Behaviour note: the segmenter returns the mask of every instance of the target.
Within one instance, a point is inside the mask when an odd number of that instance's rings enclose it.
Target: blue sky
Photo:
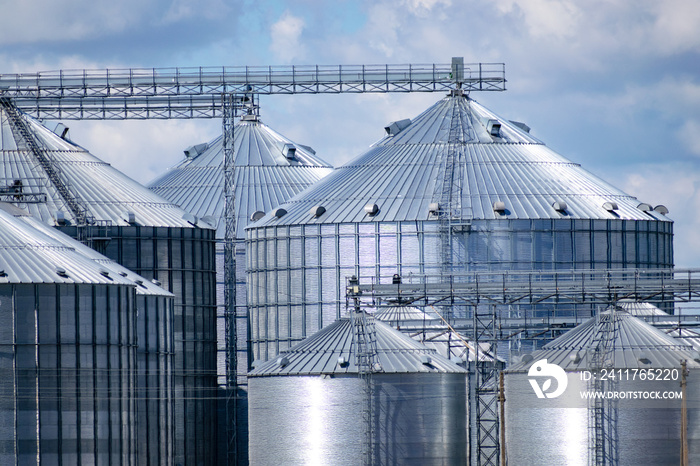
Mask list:
[[[463,56],[467,62],[506,62],[507,92],[476,94],[471,96],[504,117],[528,123],[534,135],[565,156],[650,205],[665,204],[675,222],[676,265],[682,267],[700,266],[700,32],[700,2],[689,0],[503,0],[496,2],[461,0],[290,1],[158,0],[88,1],[0,0],[3,26],[0,30],[0,74],[59,69],[242,65],[422,63],[449,63],[451,56]],[[296,142],[313,146],[322,158],[337,166],[362,152],[382,135],[382,127],[389,121],[416,116],[442,96],[438,94],[276,96],[262,97],[262,120]],[[212,139],[221,131],[217,120],[184,121],[68,122],[73,140],[141,182],[147,182],[179,160],[185,147]]]

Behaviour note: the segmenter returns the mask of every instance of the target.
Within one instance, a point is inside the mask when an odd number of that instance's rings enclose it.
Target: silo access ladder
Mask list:
[[[32,152],[48,177],[48,179],[54,186],[75,218],[76,223],[79,227],[94,223],[94,218],[92,218],[82,200],[73,195],[59,167],[54,162],[48,152],[35,138],[27,127],[18,110],[8,98],[0,98],[0,106],[4,109],[12,128],[17,131],[26,144],[28,149]]]

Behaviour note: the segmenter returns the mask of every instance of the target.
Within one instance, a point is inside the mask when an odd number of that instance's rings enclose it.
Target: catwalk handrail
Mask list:
[[[396,276],[378,277],[359,277],[359,286],[354,290],[366,298],[388,300],[402,299],[418,303],[433,304],[446,300],[458,300],[466,304],[490,303],[495,304],[531,304],[548,303],[571,304],[585,303],[594,304],[607,304],[624,299],[687,302],[700,302],[700,269],[584,269],[566,271],[480,272],[453,274],[420,275],[414,274],[402,276],[398,280]],[[351,297],[353,290],[347,289]]]
[[[452,70],[452,64],[383,64],[379,65],[315,65],[207,67],[108,69],[84,70],[61,70],[14,74],[0,74],[0,94],[10,98],[125,97],[207,95],[226,93],[246,93],[269,94],[363,92],[430,92],[450,89],[455,81]],[[505,65],[501,63],[464,63],[462,82],[466,90],[505,90]]]

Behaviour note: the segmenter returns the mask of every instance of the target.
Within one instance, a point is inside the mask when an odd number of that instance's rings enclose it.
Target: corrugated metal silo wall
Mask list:
[[[138,441],[136,435],[134,379],[136,331],[134,287],[115,285],[1,284],[0,289],[0,414],[0,464],[50,464],[54,465],[105,464],[136,465]]]
[[[591,390],[586,381],[582,381],[579,372],[568,372],[569,381],[564,395],[554,399],[538,399],[533,390],[527,373],[505,373],[505,440],[508,459],[511,464],[588,464],[593,448],[589,426],[590,420],[589,402],[581,399],[580,392]],[[671,465],[680,464],[681,401],[677,399],[671,400],[658,400],[629,398],[616,401],[614,405],[617,409],[617,424],[616,439],[620,465],[636,466],[640,464]],[[700,464],[700,374],[690,372],[687,388],[689,449],[690,453],[690,464]],[[638,393],[642,391],[652,392],[681,391],[678,381],[620,380],[613,389],[618,392]]]
[[[307,225],[251,228],[247,229],[247,280],[251,341],[255,359],[267,360],[340,317],[345,307],[344,287],[346,278],[354,274],[360,276],[389,277],[396,272],[405,277],[412,273],[437,275],[442,272],[439,225],[433,221],[389,222]],[[673,266],[672,223],[659,221],[551,219],[520,220],[505,219],[501,220],[473,220],[470,232],[457,235],[453,255],[456,268],[465,271],[548,270],[637,267],[642,268],[663,268]]]
[[[139,441],[138,464],[147,465],[172,465],[174,461],[173,422],[173,360],[174,356],[172,324],[174,299],[166,296],[156,296],[136,295],[137,323],[136,381],[137,435]]]
[[[104,255],[148,279],[158,279],[163,287],[175,295],[173,319],[174,425],[174,464],[216,464],[217,440],[216,331],[216,281],[215,258],[215,231],[211,229],[164,227],[124,226],[111,226],[110,239],[103,251]],[[62,227],[61,231],[75,237],[75,227]]]
[[[252,377],[249,382],[250,438],[250,462],[255,465],[310,464],[355,465],[361,463],[367,422],[364,416],[364,381],[355,376],[284,376],[280,377]],[[378,374],[374,376],[372,420],[374,427],[371,452],[373,464],[466,464],[467,453],[466,398],[466,374],[423,374]]]

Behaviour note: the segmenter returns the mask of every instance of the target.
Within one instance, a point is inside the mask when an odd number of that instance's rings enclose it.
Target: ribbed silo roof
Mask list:
[[[60,173],[58,177],[73,196],[81,201],[90,216],[99,221],[107,221],[115,225],[129,225],[126,212],[134,213],[135,224],[149,226],[178,227],[192,227],[183,217],[187,212],[162,198],[79,146],[62,138],[31,117],[17,113],[19,121],[14,118],[15,114],[0,105],[0,192],[18,194],[5,200],[25,209],[44,222],[56,221],[56,211],[62,211],[69,223],[75,221],[75,217],[54,183],[49,178],[18,125],[27,130],[38,146]]]
[[[132,281],[80,254],[75,249],[32,227],[4,209],[0,208],[0,279],[0,284],[9,283],[17,284],[24,283],[38,284],[43,283],[113,284],[134,285]]]
[[[451,359],[455,358],[461,361],[475,361],[477,358],[475,342],[466,340],[455,331],[449,328],[437,314],[425,312],[413,306],[396,305],[383,307],[373,314],[375,318],[400,331],[428,348],[434,349],[437,353]],[[488,343],[481,343],[478,357],[480,361],[493,361],[494,357],[490,352]]]
[[[267,362],[250,372],[248,376],[284,376],[338,374],[358,374],[358,369],[355,363],[355,346],[353,338],[353,325],[349,317],[343,317],[288,350],[280,353],[276,358]],[[366,314],[366,319],[374,326],[376,337],[376,360],[381,368],[380,373],[428,373],[465,372],[460,367],[440,355],[434,350],[424,346],[371,316]],[[345,362],[341,364],[339,360],[342,356]]]
[[[266,212],[281,204],[331,172],[332,167],[316,156],[311,148],[295,143],[254,118],[240,121],[234,128],[235,180],[235,203],[238,238],[244,238],[243,228],[250,222],[251,215],[257,211]],[[213,216],[219,223],[217,237],[224,237],[224,223],[223,172],[224,164],[223,137],[219,136],[209,143],[189,148],[187,157],[164,174],[150,183],[150,189],[198,217]]]
[[[435,218],[430,212],[430,203],[442,202],[443,185],[450,165],[446,160],[454,160],[454,183],[459,187],[462,216],[477,219],[611,219],[668,220],[663,215],[599,178],[558,154],[530,135],[525,126],[500,117],[466,96],[451,95],[441,100],[413,120],[404,120],[387,128],[388,135],[364,153],[281,206],[288,213],[280,218],[269,214],[254,225],[259,226],[283,224],[429,220]],[[315,206],[323,206],[326,212],[319,216],[310,215],[310,209]],[[493,207],[496,200],[505,203],[505,213],[495,212]],[[372,204],[377,204],[378,212],[370,216],[363,208]],[[552,205],[558,201],[559,211]]]
[[[400,305],[391,305],[382,307],[372,314],[375,318],[394,327],[396,323],[408,322],[412,323],[425,322],[429,325],[440,324],[440,318],[434,313],[425,312],[414,306]]]
[[[607,346],[612,349],[613,368],[677,368],[681,359],[692,361],[700,357],[690,345],[669,335],[625,311],[612,309],[602,313],[602,318],[612,318],[615,330]],[[544,346],[541,350],[534,352],[531,359],[508,368],[508,372],[527,371],[534,362],[545,358],[549,364],[554,363],[566,370],[572,371],[588,369],[590,365],[589,356],[604,332],[603,327],[598,325],[597,317],[593,317]],[[700,364],[692,363],[699,368]]]
[[[8,209],[8,207],[14,207],[9,204],[0,203],[0,209],[12,214],[17,220],[24,223],[31,228],[73,250],[77,253],[97,263],[101,270],[107,270],[111,277],[118,276],[122,277],[130,281],[136,288],[136,293],[151,296],[175,296],[152,281],[151,281],[135,273],[80,242],[54,228],[39,221],[25,212],[16,208]]]
[[[652,304],[644,302],[624,301],[618,301],[618,307],[619,307],[634,316],[641,317],[653,317],[657,316],[664,317],[670,317],[672,316]]]

